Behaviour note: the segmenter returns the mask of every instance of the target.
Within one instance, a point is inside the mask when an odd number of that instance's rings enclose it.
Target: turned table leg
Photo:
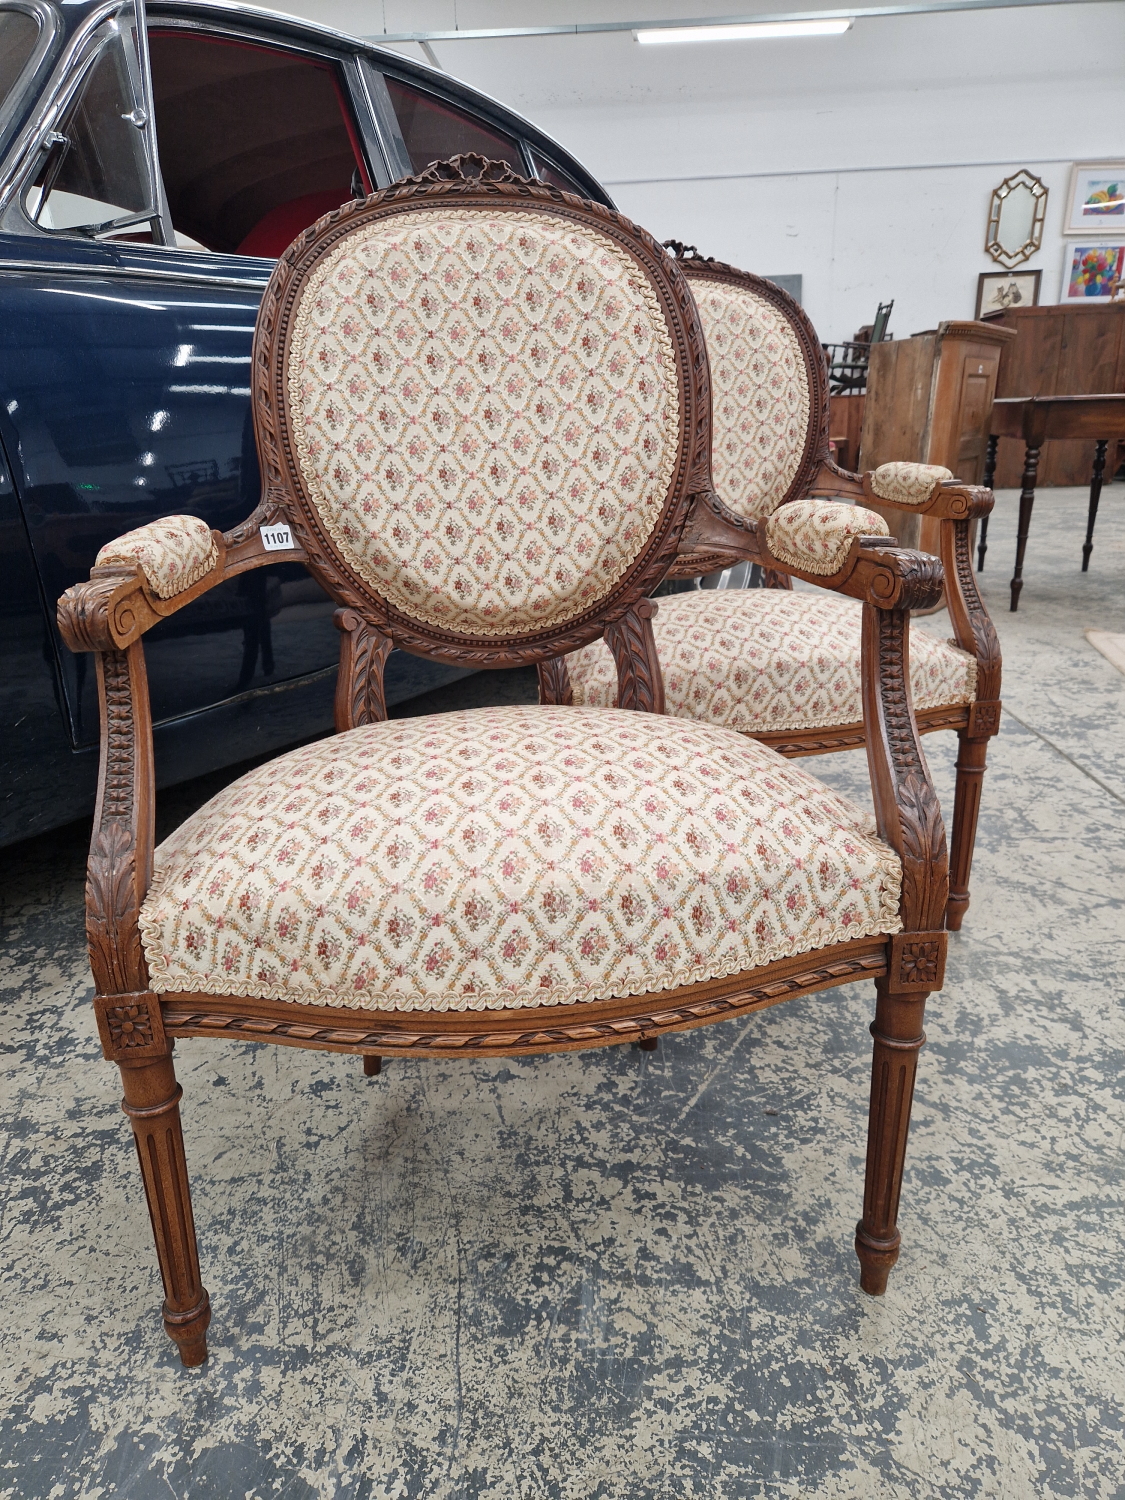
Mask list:
[[[996,465],[999,436],[992,433],[988,439],[983,481],[984,488],[992,489]],[[986,515],[980,519],[977,555],[977,572],[982,571],[987,550],[987,536],[989,517]]]
[[[1023,564],[1032,511],[1034,505],[1036,477],[1041,448],[1028,445],[1025,450],[1025,465],[1023,470],[1018,523],[1016,556],[1014,573],[1010,583],[1011,595],[1010,612],[1016,612],[1023,583],[1022,576]]]
[[[1103,481],[1108,440],[1097,440],[1090,490],[1086,535],[1082,550],[1082,558],[1081,571],[1087,572],[1093,544],[1093,534]]]

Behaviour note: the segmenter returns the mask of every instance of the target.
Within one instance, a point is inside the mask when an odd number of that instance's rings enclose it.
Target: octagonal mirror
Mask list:
[[[985,248],[990,256],[1006,268],[1015,267],[1030,258],[1041,246],[1046,202],[1048,191],[1040,179],[1024,169],[1001,183],[992,193]]]

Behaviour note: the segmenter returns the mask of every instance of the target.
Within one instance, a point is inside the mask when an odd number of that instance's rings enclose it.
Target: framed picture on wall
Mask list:
[[[1125,160],[1075,164],[1072,168],[1064,230],[1065,234],[1104,238],[1116,237],[1119,230],[1125,239]]]
[[[1115,283],[1122,278],[1125,267],[1125,244],[1092,244],[1079,242],[1066,247],[1069,253],[1064,261],[1060,303],[1089,299],[1108,300],[1112,297]]]
[[[1012,307],[1028,307],[1038,305],[1042,271],[1038,269],[1025,271],[984,272],[979,275],[978,282],[975,319],[1002,312]]]

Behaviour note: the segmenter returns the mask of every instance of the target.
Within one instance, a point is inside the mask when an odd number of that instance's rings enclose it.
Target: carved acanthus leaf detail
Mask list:
[[[137,919],[136,856],[132,833],[128,825],[117,820],[99,826],[92,839],[87,872],[87,939],[92,972],[98,991],[113,993],[147,988],[148,980]]]
[[[573,691],[565,657],[556,657],[538,664],[539,700],[542,705],[550,705],[573,706]]]
[[[384,682],[385,664],[393,648],[393,640],[353,610],[344,609],[335,611],[334,622],[343,634],[336,692],[335,723],[338,732],[363,725],[386,721],[387,716]]]
[[[605,628],[605,641],[614,655],[618,676],[618,708],[663,713],[665,704],[663,679],[652,627],[652,619],[657,611],[657,605],[648,599],[642,599],[621,618]]]

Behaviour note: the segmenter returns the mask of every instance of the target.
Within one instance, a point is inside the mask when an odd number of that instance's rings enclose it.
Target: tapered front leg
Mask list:
[[[959,735],[959,752],[956,764],[956,781],[950,857],[950,883],[945,924],[950,931],[959,931],[970,902],[969,884],[981,799],[983,778],[986,767],[988,739],[970,739],[963,731]]]
[[[887,979],[876,980],[877,1000],[875,1020],[871,1028],[874,1041],[863,1218],[856,1227],[855,1248],[861,1264],[861,1288],[872,1296],[884,1295],[889,1274],[899,1255],[901,1237],[896,1227],[918,1054],[925,1040],[922,1025],[926,993],[891,994]]]
[[[124,1087],[123,1111],[131,1118],[165,1293],[163,1316],[165,1330],[178,1346],[182,1363],[187,1367],[201,1365],[208,1358],[205,1335],[210,1319],[209,1297],[201,1282],[179,1108],[182,1091],[176,1080],[171,1054],[140,1062],[119,1061]]]

